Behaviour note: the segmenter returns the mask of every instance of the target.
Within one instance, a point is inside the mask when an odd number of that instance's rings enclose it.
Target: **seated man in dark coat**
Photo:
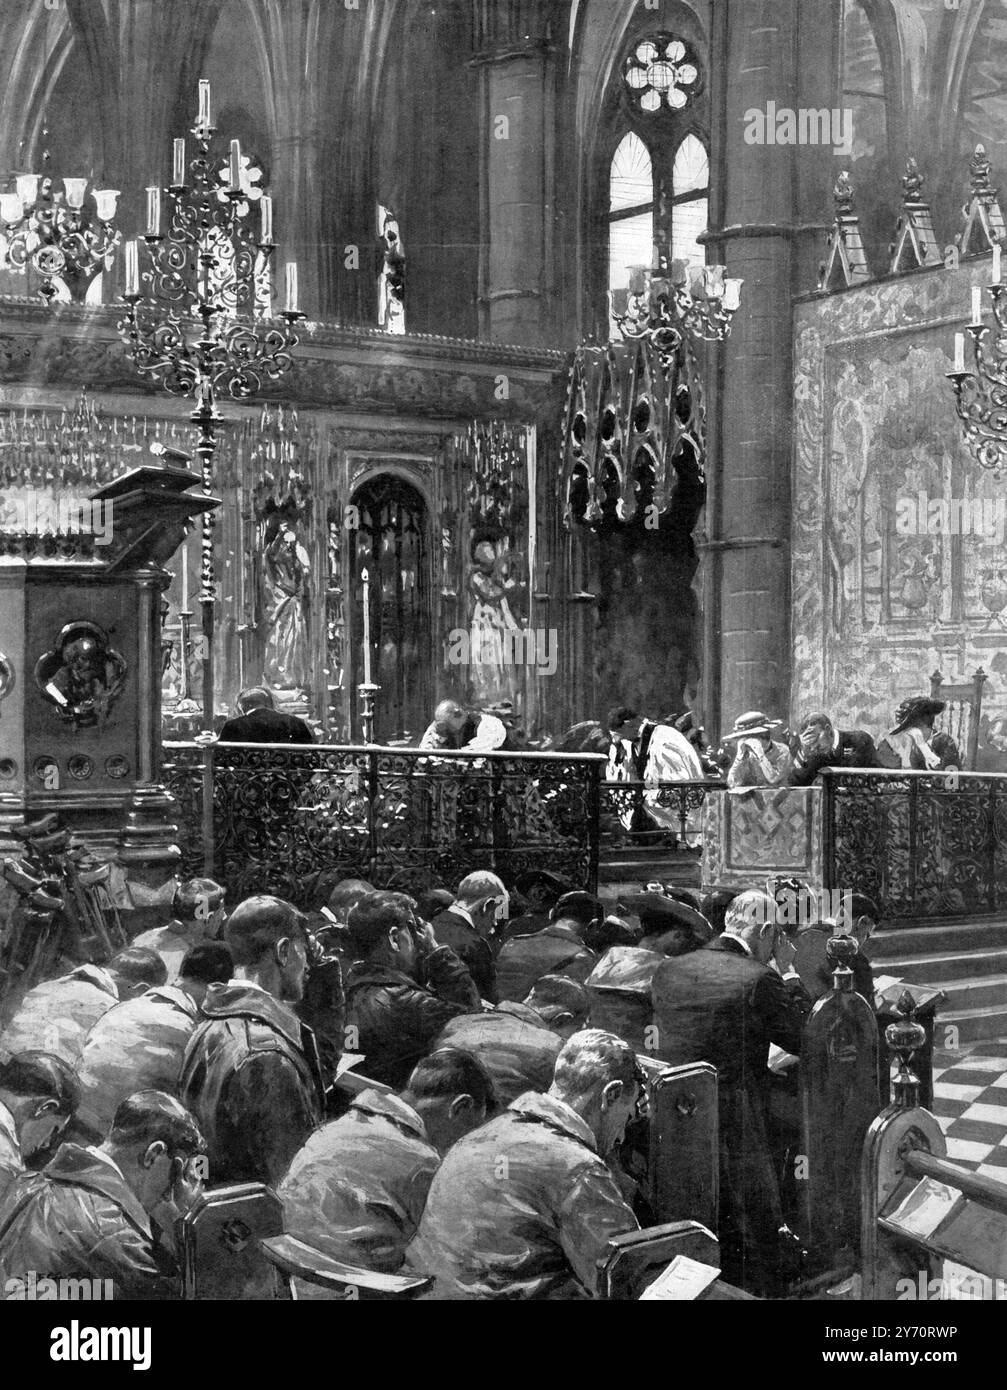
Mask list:
[[[544,1092],[551,1086],[556,1059],[566,1038],[586,1026],[589,1013],[589,999],[584,987],[564,977],[550,975],[538,980],[524,1003],[505,1001],[494,1010],[460,1016],[448,1022],[433,1046],[460,1048],[478,1059],[490,1075],[500,1104],[505,1107],[529,1090]]]
[[[431,921],[437,942],[452,949],[467,968],[483,1000],[489,1003],[496,1003],[496,956],[493,935],[496,924],[506,920],[509,908],[509,896],[503,883],[495,874],[485,871],[477,871],[466,876],[458,886],[455,901]]]
[[[653,978],[652,992],[657,1057],[674,1065],[704,1061],[717,1067],[720,1124],[721,1216],[721,1250],[726,1278],[756,1292],[775,1292],[780,1286],[792,1237],[779,1235],[784,1225],[776,1170],[766,1131],[769,1047],[772,1042],[793,1054],[800,1054],[804,1021],[811,1003],[792,967],[793,948],[777,923],[775,903],[764,893],[744,892],[727,909],[724,933],[704,948],[663,962]],[[774,956],[780,973],[769,968]]]
[[[157,1091],[144,1091],[126,1099],[116,1113],[109,1138],[97,1149],[65,1142],[43,1172],[27,1174],[15,1181],[0,1204],[0,1267],[9,1283],[16,1278],[27,1284],[29,1277],[110,1280],[110,1296],[118,1300],[159,1299],[179,1295],[174,1257],[160,1242],[157,1232],[169,1232],[199,1194],[200,1186],[191,1161],[204,1150],[203,1139],[193,1118],[176,1099]]]
[[[442,1157],[457,1140],[483,1123],[496,1106],[493,1086],[481,1063],[458,1048],[441,1048],[419,1062],[401,1095],[372,1088],[355,1097],[347,1114],[315,1131],[296,1155],[278,1193],[284,1205],[284,1230],[335,1260],[386,1273],[399,1271],[420,1221],[431,1182]],[[298,1282],[298,1298],[337,1298],[343,1295]]]
[[[272,694],[262,686],[240,692],[236,702],[239,715],[226,721],[219,734],[218,741],[228,743],[313,744],[314,738],[308,725],[298,717],[276,710]]]
[[[497,993],[500,1000],[523,1001],[537,981],[545,974],[561,974],[582,983],[596,964],[597,956],[585,946],[584,933],[593,922],[604,917],[599,900],[586,893],[574,892],[561,897],[550,914],[549,925],[541,931],[529,935],[513,937],[503,946],[497,959]]]
[[[359,958],[346,980],[347,1050],[365,1054],[359,1072],[396,1090],[404,1086],[414,1066],[425,1055],[446,1023],[457,1015],[482,1010],[479,995],[468,971],[452,949],[439,945],[429,924],[419,923],[413,899],[402,893],[378,892],[363,899],[350,913],[349,926]]]
[[[613,1035],[592,1029],[576,1033],[566,1042],[557,1060],[553,1083],[547,1094],[526,1093],[501,1114],[453,1145],[433,1180],[418,1233],[407,1254],[412,1267],[434,1276],[433,1298],[445,1300],[553,1300],[597,1298],[601,1290],[601,1272],[611,1237],[640,1229],[636,1217],[625,1201],[606,1159],[616,1151],[644,1093],[645,1084],[633,1049]]]
[[[800,786],[812,784],[824,767],[853,768],[878,766],[876,751],[871,735],[861,730],[840,730],[835,728],[827,715],[821,713],[809,716],[801,724],[798,737],[791,745],[793,764],[790,779],[792,785]]]
[[[202,1007],[204,1018],[188,1042],[179,1079],[179,1095],[197,1119],[207,1140],[214,1183],[256,1181],[274,1185],[284,1176],[291,1158],[322,1117],[322,1081],[314,1037],[292,1009],[303,997],[309,945],[302,915],[289,903],[271,896],[253,896],[237,906],[228,921],[225,936],[234,961],[234,976],[228,984],[209,986]]]

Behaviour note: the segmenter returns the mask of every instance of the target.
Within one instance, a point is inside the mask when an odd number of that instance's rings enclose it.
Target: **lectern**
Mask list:
[[[60,533],[0,535],[0,852],[18,850],[8,833],[13,826],[52,812],[100,858],[121,865],[127,878],[155,887],[171,875],[179,857],[171,802],[160,775],[161,594],[172,578],[165,566],[181,542],[192,518],[219,505],[219,500],[191,491],[201,480],[184,467],[138,467],[68,508],[60,505]]]

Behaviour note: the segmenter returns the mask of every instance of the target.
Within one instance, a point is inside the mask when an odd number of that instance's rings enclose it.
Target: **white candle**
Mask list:
[[[272,198],[265,194],[260,201],[261,230],[260,241],[262,245],[271,245],[273,241],[272,208]]]
[[[126,243],[125,252],[126,287],[125,291],[126,295],[139,295],[138,242],[133,240]]]
[[[199,80],[199,103],[197,119],[197,126],[206,129],[211,125],[210,102],[210,85],[208,80]]]
[[[965,368],[965,341],[964,334],[959,332],[955,334],[955,345],[954,372],[964,372]]]
[[[288,262],[285,269],[286,285],[286,311],[291,312],[297,312],[298,289],[297,276],[297,262]]]
[[[172,182],[174,187],[182,187],[185,183],[185,138],[175,138],[173,142],[173,177]]]
[[[1002,278],[1002,249],[1000,243],[994,243],[992,268],[991,283],[995,285],[1000,285]]]
[[[147,236],[156,237],[160,235],[161,206],[160,201],[160,188],[151,185],[147,190]]]
[[[972,286],[972,314],[971,323],[977,326],[982,324],[982,290],[980,286]]]
[[[361,577],[363,592],[363,649],[364,683],[370,686],[371,682],[370,622],[369,615],[369,575],[366,568],[361,571]]]
[[[241,184],[241,160],[240,143],[236,138],[230,141],[230,187],[234,190],[240,190]]]
[[[189,606],[188,569],[188,553],[187,542],[183,542],[181,553],[181,578],[182,590],[181,611],[188,611]]]

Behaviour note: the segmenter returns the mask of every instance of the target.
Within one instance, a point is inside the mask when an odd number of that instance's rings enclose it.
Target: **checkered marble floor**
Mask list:
[[[1007,1182],[1007,1038],[973,1044],[955,1052],[935,1051],[933,1068],[934,1080],[933,1112],[939,1120],[946,1136],[948,1157],[975,1172]]]

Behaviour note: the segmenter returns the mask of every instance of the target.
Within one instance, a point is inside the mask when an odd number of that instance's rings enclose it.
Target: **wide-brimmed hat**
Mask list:
[[[926,697],[919,696],[909,698],[903,701],[898,708],[895,715],[896,725],[888,731],[891,735],[902,731],[923,717],[935,717],[943,712],[946,707],[945,702]]]
[[[622,902],[626,909],[637,916],[647,936],[678,927],[688,928],[694,940],[701,946],[713,939],[714,932],[706,918],[697,910],[683,902],[660,893],[647,892],[639,894],[623,896]]]
[[[723,742],[763,735],[768,735],[772,730],[781,726],[782,721],[770,719],[760,711],[750,711],[738,717],[735,721],[733,730],[724,736]]]

